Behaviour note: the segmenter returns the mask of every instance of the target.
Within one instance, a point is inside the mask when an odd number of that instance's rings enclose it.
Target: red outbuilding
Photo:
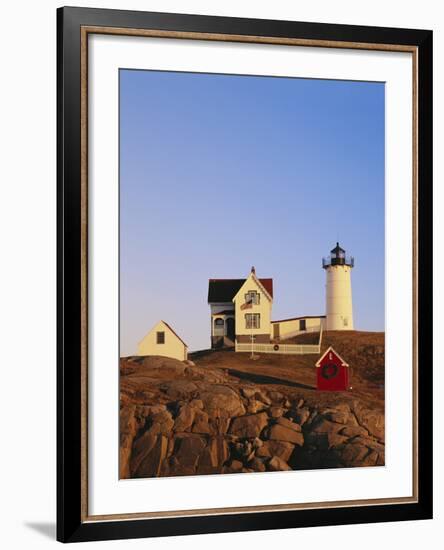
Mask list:
[[[334,349],[330,346],[316,363],[317,373],[317,389],[323,391],[345,391],[349,389],[349,366],[339,355]]]

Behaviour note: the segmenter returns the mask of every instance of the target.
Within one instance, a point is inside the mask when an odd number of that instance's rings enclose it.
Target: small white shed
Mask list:
[[[138,355],[140,356],[155,355],[174,358],[182,361],[187,360],[188,350],[188,346],[166,322],[161,320],[152,328],[138,344]]]

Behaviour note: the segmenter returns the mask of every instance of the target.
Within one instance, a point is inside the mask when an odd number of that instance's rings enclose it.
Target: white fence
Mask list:
[[[235,351],[238,352],[261,353],[282,354],[294,354],[298,355],[309,354],[320,354],[323,334],[323,323],[321,323],[320,328],[318,344],[302,344],[268,343],[257,343],[253,342],[245,343],[241,343],[235,342]]]
[[[281,354],[320,354],[321,344],[311,345],[280,344],[243,343],[236,342],[235,347],[236,352],[264,353]]]

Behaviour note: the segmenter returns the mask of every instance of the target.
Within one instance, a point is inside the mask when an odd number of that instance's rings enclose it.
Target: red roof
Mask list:
[[[262,279],[263,278],[259,279],[259,280],[271,297],[273,298],[273,280],[272,278],[268,278]]]
[[[346,362],[344,360],[333,348],[331,345],[323,354],[318,360],[314,366],[319,367],[323,364],[324,360],[329,353],[333,354],[336,360],[340,362],[342,366],[347,367],[350,365]]]

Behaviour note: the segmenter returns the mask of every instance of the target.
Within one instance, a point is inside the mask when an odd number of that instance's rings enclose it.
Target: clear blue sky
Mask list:
[[[325,274],[320,261],[338,241],[357,262],[352,274],[355,329],[384,331],[384,83],[372,83],[126,70],[120,70],[120,317],[121,355],[135,354],[137,343],[160,318],[169,322],[192,350],[206,348],[210,340],[210,320],[207,293],[209,278],[245,278],[254,264],[258,276],[274,278],[273,319],[325,313]]]

